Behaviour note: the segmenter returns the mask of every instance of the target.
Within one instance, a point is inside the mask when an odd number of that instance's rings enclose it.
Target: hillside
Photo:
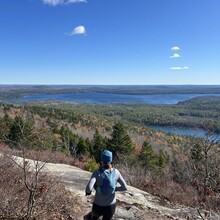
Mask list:
[[[41,152],[46,155],[49,153],[56,154],[60,154],[61,159],[57,161],[66,162],[72,165],[91,171],[97,168],[100,157],[101,151],[106,148],[112,151],[114,155],[114,164],[122,173],[128,184],[141,190],[147,194],[149,193],[159,197],[148,197],[148,200],[157,201],[157,204],[165,204],[166,208],[178,207],[179,204],[186,207],[198,208],[200,210],[218,211],[220,206],[219,199],[220,185],[219,164],[219,139],[213,138],[210,133],[205,139],[186,136],[177,136],[173,134],[165,134],[161,132],[153,131],[142,124],[141,117],[148,113],[151,107],[151,116],[154,112],[158,120],[164,117],[164,112],[173,114],[178,110],[178,106],[156,106],[132,104],[110,105],[84,104],[49,101],[44,102],[16,103],[1,103],[0,108],[0,140],[2,145],[15,151],[19,156],[24,151],[37,153]],[[205,105],[211,105],[214,113],[218,106],[219,99],[210,99],[210,102],[202,99],[192,105],[192,110],[200,105],[205,101]],[[127,210],[131,210],[127,205],[134,197],[127,193],[128,201],[122,200],[120,204],[126,205]],[[136,206],[142,210],[150,208],[154,209],[154,204],[143,206],[139,204]],[[168,214],[163,214],[164,219],[167,215],[176,216],[175,212],[167,210]],[[184,109],[188,102],[179,103],[180,109]],[[66,179],[64,183],[68,185],[68,181],[74,181]],[[61,171],[58,175],[65,175]],[[140,120],[139,123],[133,119]],[[134,204],[137,204],[136,198]],[[143,203],[142,199],[138,199]]]
[[[118,207],[114,219],[117,220],[143,220],[162,219],[160,220],[177,219],[181,220],[188,219],[200,219],[196,209],[191,208],[182,206],[175,206],[171,204],[167,201],[140,190],[133,187],[129,186],[126,192],[117,193],[117,201]],[[61,179],[66,188],[76,194],[81,202],[81,207],[85,215],[90,212],[91,208],[92,198],[94,196],[85,197],[85,187],[91,175],[91,173],[78,168],[74,166],[67,165],[61,164],[47,163],[43,171],[51,174]],[[216,220],[218,217],[217,215],[213,215],[210,219]],[[23,159],[18,157],[17,160],[22,162]],[[83,215],[79,220],[83,219]],[[33,163],[30,159],[28,161]],[[201,214],[204,216],[204,213]]]
[[[215,133],[220,133],[220,122],[219,120],[220,116],[219,109],[220,97],[210,96],[206,97],[197,97],[186,101],[180,102],[177,104],[155,104],[133,103],[111,103],[107,104],[89,103],[79,103],[55,101],[43,101],[23,102],[22,105],[24,105],[36,114],[48,114],[52,109],[58,112],[71,121],[75,120],[79,115],[87,117],[87,124],[91,123],[95,120],[91,117],[103,122],[103,126],[108,127],[108,122],[116,120],[123,120],[124,122],[133,123],[130,126],[138,125],[146,128],[149,125],[170,126],[190,128],[194,129],[199,128],[206,130],[211,128]]]

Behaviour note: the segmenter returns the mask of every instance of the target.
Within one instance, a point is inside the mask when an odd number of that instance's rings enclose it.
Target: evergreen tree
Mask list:
[[[99,162],[100,161],[100,157],[102,152],[106,147],[106,144],[105,139],[103,139],[101,135],[99,133],[97,129],[96,129],[95,133],[93,137],[91,148],[90,153],[91,151],[91,154],[94,158],[96,162]]]
[[[51,137],[51,133],[46,127],[42,128],[36,128],[33,119],[34,118],[30,115],[27,115],[23,116],[17,116],[13,119],[9,117],[8,116],[3,119],[3,123],[0,130],[1,136],[0,134],[0,139],[9,146],[14,148],[23,149],[28,149],[41,150],[50,149],[52,146]]]
[[[149,142],[145,141],[142,146],[139,156],[140,162],[144,167],[148,169],[152,168],[156,166],[158,162],[158,157],[156,153],[154,151],[151,144]]]
[[[161,150],[160,149],[158,156],[158,162],[157,163],[158,167],[163,168],[165,167],[167,162],[166,159],[164,152]]]
[[[27,120],[25,120],[21,117],[20,116],[16,116],[14,120],[10,120],[8,124],[9,128],[9,131],[7,139],[8,140],[7,143],[12,147],[18,147],[33,148],[37,144],[33,142],[36,139],[35,134],[33,131],[33,127],[34,123],[31,119]],[[32,144],[33,145],[29,146],[31,142]]]
[[[62,141],[60,146],[58,146],[58,148],[56,150],[66,154],[69,155],[70,153],[70,145],[72,132],[70,132],[68,128],[66,128],[63,126],[62,126],[59,131],[60,135],[61,135],[61,139]]]
[[[87,141],[81,137],[80,137],[77,145],[76,152],[77,156],[79,156],[86,155],[89,151],[89,144],[87,139]]]
[[[134,149],[134,146],[131,139],[126,130],[124,126],[120,121],[113,126],[113,131],[111,135],[111,139],[109,141],[109,150],[110,150],[114,153],[112,154],[117,156],[120,154],[124,154],[128,155],[131,154]]]

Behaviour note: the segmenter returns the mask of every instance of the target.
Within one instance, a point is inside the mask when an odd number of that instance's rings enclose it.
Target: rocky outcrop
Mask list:
[[[140,190],[134,187],[128,186],[128,191],[124,192],[117,192],[117,207],[115,215],[113,220],[145,220],[162,219],[160,220],[174,219],[178,220],[191,219],[193,220],[202,219],[199,215],[196,209],[188,207],[179,206],[175,206],[166,201],[161,199],[146,192]],[[43,171],[53,175],[60,178],[66,188],[71,191],[78,195],[78,197],[81,201],[82,207],[83,212],[85,213],[79,220],[86,219],[86,214],[88,214],[91,210],[93,198],[94,195],[89,196],[85,196],[85,187],[89,180],[91,173],[78,168],[73,166],[61,164],[47,163],[44,167]],[[215,220],[220,219],[220,215],[214,214],[206,219]],[[31,165],[33,161],[29,160]],[[18,161],[23,159],[17,158]]]
[[[116,213],[114,217],[115,220],[146,220],[159,219],[163,220],[170,219],[176,219],[180,220],[187,219],[202,219],[198,214],[197,210],[189,207],[175,206],[171,205],[170,203],[148,193],[140,190],[136,188],[129,186],[128,191],[124,192],[117,192],[117,206]],[[85,211],[85,215],[91,211],[91,206],[93,198],[93,195],[85,197],[85,187],[91,175],[91,173],[80,169],[76,167],[68,165],[56,164],[50,164],[48,163],[45,168],[49,172],[54,175],[59,176],[66,187],[68,189],[78,194],[82,201],[82,207]],[[210,219],[218,219],[219,216],[216,215],[209,218]]]

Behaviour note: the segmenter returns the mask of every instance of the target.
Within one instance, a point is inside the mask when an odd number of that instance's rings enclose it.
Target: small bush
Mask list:
[[[97,169],[98,169],[99,165],[100,164],[96,163],[97,162],[93,159],[90,159],[85,163],[83,168],[88,171],[91,172],[92,172]]]
[[[81,211],[79,202],[76,196],[65,189],[65,187],[56,179],[43,173],[42,172],[39,178],[38,185],[36,192],[35,200],[35,204],[33,212],[32,217],[28,219],[50,220],[53,219],[78,219]],[[0,206],[0,219],[18,219],[27,219],[27,206],[29,194],[24,184],[24,174],[20,168],[13,162],[9,159],[2,156],[0,156],[0,193],[1,197]],[[27,177],[30,178],[30,172]]]

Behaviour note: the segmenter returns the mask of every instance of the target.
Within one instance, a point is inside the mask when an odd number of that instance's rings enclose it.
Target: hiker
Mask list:
[[[127,186],[125,181],[118,170],[115,168],[113,168],[111,163],[112,161],[112,152],[108,151],[109,150],[104,150],[101,155],[101,164],[100,168],[94,171],[86,187],[86,195],[91,195],[91,194],[93,187],[96,191],[92,209],[92,215],[91,219],[93,220],[97,220],[100,216],[103,216],[103,220],[111,220],[115,212],[116,207],[116,203],[115,192],[120,191],[125,191],[127,190]],[[119,185],[116,185],[118,181]]]

